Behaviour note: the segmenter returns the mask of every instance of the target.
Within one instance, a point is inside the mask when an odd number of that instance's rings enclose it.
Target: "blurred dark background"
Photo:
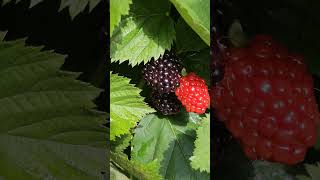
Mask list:
[[[81,13],[72,20],[70,16],[67,7],[59,12],[60,0],[45,0],[29,10],[30,0],[17,3],[10,3],[0,8],[0,31],[8,31],[5,40],[12,40],[20,38],[27,38],[27,44],[33,46],[44,45],[46,50],[53,50],[58,53],[68,55],[62,69],[70,71],[83,72],[78,79],[91,83],[100,88],[105,89],[107,84],[106,77],[106,65],[108,54],[108,37],[107,30],[109,29],[108,16],[108,5],[107,1],[102,1],[90,12],[88,7]],[[100,110],[106,111],[107,107],[107,95],[104,91],[96,100]]]
[[[265,1],[243,0],[217,0],[219,3],[219,11],[224,12],[220,16],[221,20],[219,25],[220,33],[219,35],[227,35],[228,28],[235,19],[239,20],[245,33],[249,38],[257,34],[270,34],[278,41],[286,45],[288,48],[294,52],[303,54],[306,58],[311,72],[317,75],[320,75],[320,43],[320,38],[319,34],[320,30],[320,17],[318,12],[320,7],[320,2],[315,0],[304,1],[302,0],[271,0]]]

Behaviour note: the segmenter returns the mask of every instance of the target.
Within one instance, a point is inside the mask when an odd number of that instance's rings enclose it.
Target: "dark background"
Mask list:
[[[5,40],[12,40],[20,38],[27,38],[27,44],[33,46],[44,45],[46,50],[51,49],[58,53],[68,55],[62,69],[70,71],[83,72],[78,79],[89,82],[98,87],[105,89],[107,84],[106,77],[106,66],[108,50],[108,37],[107,33],[108,29],[108,5],[107,1],[102,1],[89,13],[88,6],[85,11],[77,16],[72,20],[70,16],[67,8],[58,13],[60,0],[45,0],[29,10],[30,1],[23,1],[16,4],[10,3],[0,8],[0,31],[8,31]],[[96,100],[100,110],[107,111],[107,95],[104,91]]]

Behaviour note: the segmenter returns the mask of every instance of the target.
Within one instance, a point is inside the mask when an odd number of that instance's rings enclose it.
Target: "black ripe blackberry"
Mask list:
[[[176,114],[180,111],[181,105],[180,101],[179,101],[174,93],[167,93],[161,94],[157,92],[153,92],[151,98],[153,107],[164,115],[171,115]]]
[[[143,69],[143,75],[148,85],[152,87],[153,91],[157,91],[160,93],[167,93],[174,92],[175,90],[179,85],[179,80],[181,76],[180,72],[181,72],[182,68],[181,64],[179,62],[178,58],[172,53],[170,53],[166,52],[165,54],[158,59],[157,60],[153,60],[147,63]]]

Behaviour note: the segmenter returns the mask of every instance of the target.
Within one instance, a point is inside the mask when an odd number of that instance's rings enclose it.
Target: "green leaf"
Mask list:
[[[201,180],[210,179],[210,175],[206,173],[202,173],[199,171],[193,170],[190,164],[190,158],[192,155],[194,147],[195,136],[195,131],[191,122],[188,123],[188,115],[184,115],[169,117],[159,116],[155,114],[148,115],[140,121],[138,128],[135,129],[135,134],[132,143],[132,159],[142,163],[149,163],[155,160],[161,162],[161,166],[160,173],[167,179],[181,179],[185,180],[192,179],[197,179]]]
[[[186,23],[182,18],[179,18],[177,23],[176,26],[176,40],[177,50],[178,52],[193,51],[198,51],[200,50],[208,47],[201,39]]]
[[[144,102],[144,98],[140,96],[141,89],[135,87],[129,83],[130,79],[110,73],[110,105],[110,137],[111,140],[115,140],[115,137],[119,137],[122,135],[129,133],[130,129],[136,126],[140,119],[147,114],[155,111]]]
[[[64,62],[64,56],[47,51],[40,51],[42,47],[26,47],[23,40],[6,42],[0,42],[0,84],[2,88],[0,90],[0,159],[0,177],[3,179],[23,179],[27,180],[42,179],[70,179],[89,180],[101,178],[101,171],[105,171],[106,147],[106,142],[107,128],[102,125],[106,122],[106,117],[105,113],[94,111],[95,105],[92,100],[98,96],[101,91],[86,83],[76,80],[77,74],[69,72],[62,72],[58,70]]]
[[[170,4],[165,0],[162,1],[152,0],[147,1],[143,0],[134,0],[130,10],[130,15],[123,18],[118,27],[113,32],[110,45],[111,51],[111,58],[112,62],[118,61],[121,63],[129,59],[129,64],[133,66],[150,61],[153,57],[157,59],[160,55],[164,53],[166,49],[170,49],[175,37],[175,33],[173,20],[168,16]]]
[[[132,2],[132,0],[110,0],[110,36],[112,36],[112,33],[115,27],[116,26],[118,25],[121,19],[121,16],[130,14],[129,13],[129,11],[130,7],[129,7]]]
[[[255,175],[253,179],[255,180],[259,180],[263,179],[264,180],[294,180],[293,176],[287,173],[284,165],[277,163],[273,163],[265,161],[261,161],[257,160],[258,161],[253,161],[254,171],[254,173]]]
[[[317,165],[306,164],[305,167],[309,175],[309,177],[302,175],[298,175],[297,178],[299,180],[319,180],[320,178],[320,163],[315,164]]]
[[[210,64],[211,60],[210,51],[209,47],[198,52],[187,53],[185,56],[183,63],[186,68],[188,72],[194,72],[199,76],[205,79],[206,80],[206,84],[210,86]]]
[[[206,44],[210,46],[210,0],[182,0],[184,1],[178,0],[170,0],[174,5],[184,19],[189,25],[201,38]]]
[[[197,134],[197,138],[195,141],[195,148],[193,154],[193,155],[190,159],[192,168],[196,169],[197,170],[204,171],[210,173],[210,119],[211,118],[207,117],[202,120],[201,124],[197,130],[196,132]]]
[[[102,1],[100,0],[61,0],[61,2],[59,10],[60,11],[66,8],[69,8],[69,12],[72,19],[73,19],[79,14],[85,10],[88,5],[89,7],[89,12],[90,12]],[[30,1],[30,5],[29,7],[31,8],[35,6],[44,1],[45,0],[32,0]],[[23,0],[3,0],[2,3],[2,5],[9,4],[7,3],[13,2],[17,3]]]
[[[130,143],[133,137],[132,134],[126,134],[124,135],[120,136],[122,137],[117,137],[114,142],[113,140],[111,143],[111,148],[112,148],[111,150],[118,153],[123,152],[126,148],[130,146]]]
[[[89,7],[89,12],[91,12],[94,8],[95,7],[99,4],[101,0],[61,0],[61,2],[59,10],[60,11],[66,8],[70,9],[69,10],[70,15],[73,20],[78,14],[79,14],[85,10],[88,5]]]
[[[140,180],[162,180],[163,178],[159,175],[158,170],[159,172],[159,164],[157,161],[153,161],[149,163],[143,164],[139,162],[132,160],[128,160],[127,156],[121,153],[117,153],[111,152],[111,161],[113,162],[122,168],[126,171],[131,175]]]

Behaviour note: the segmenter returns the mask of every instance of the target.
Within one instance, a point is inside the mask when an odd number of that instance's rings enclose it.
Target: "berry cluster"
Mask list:
[[[320,116],[313,92],[313,80],[311,75],[307,71],[303,57],[289,53],[286,48],[275,42],[271,37],[263,35],[259,35],[254,38],[249,47],[237,49],[229,49],[224,52],[222,56],[224,64],[224,76],[221,82],[211,90],[211,106],[217,110],[217,114],[220,120],[224,122],[235,138],[239,139],[247,156],[253,159],[261,159],[289,164],[293,164],[303,161],[307,148],[315,144],[317,135],[317,127]]]
[[[181,105],[181,101],[186,108],[187,112],[194,112],[200,114],[204,113],[209,104],[209,99],[208,88],[206,85],[204,80],[197,76],[193,73],[189,73],[186,77],[181,77],[180,73],[182,69],[180,62],[176,56],[172,53],[167,52],[157,60],[153,60],[146,64],[143,70],[143,75],[148,84],[152,89],[152,104],[156,110],[160,112],[165,115],[170,115],[175,114],[179,112]]]
[[[165,115],[170,115],[178,113],[180,111],[181,103],[177,99],[174,93],[176,89],[179,85],[179,80],[181,76],[181,71],[182,67],[179,60],[172,52],[167,52],[157,60],[153,60],[147,63],[143,69],[143,76],[147,83],[152,89],[152,104],[156,110],[160,112]]]

